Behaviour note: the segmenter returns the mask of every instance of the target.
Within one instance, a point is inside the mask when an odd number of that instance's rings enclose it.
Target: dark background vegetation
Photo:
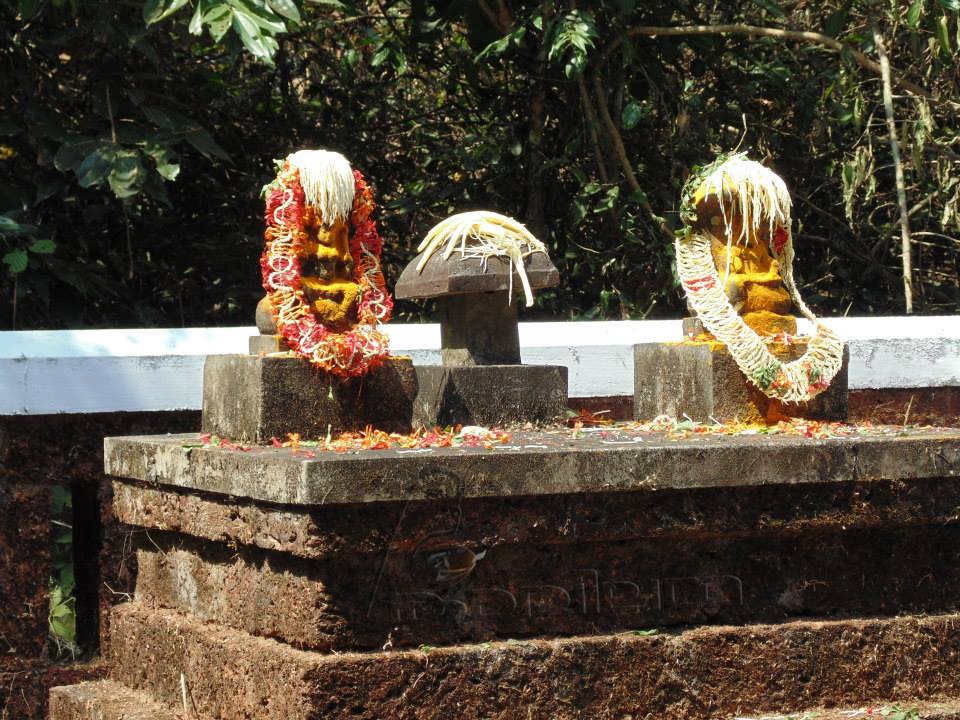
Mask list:
[[[596,1],[523,3],[504,0],[311,1],[276,0],[0,0],[0,329],[250,324],[260,292],[257,263],[262,231],[260,189],[272,176],[274,159],[303,147],[341,150],[376,186],[388,279],[395,280],[427,228],[452,212],[484,207],[521,218],[547,242],[564,281],[561,289],[542,293],[528,317],[621,318],[680,316],[684,306],[672,271],[672,247],[657,218],[677,208],[680,187],[691,167],[739,146],[783,174],[794,193],[800,291],[822,315],[903,312],[904,300],[894,176],[877,74],[863,68],[848,50],[829,53],[821,44],[742,35],[651,37],[635,32],[639,26],[738,23],[821,32],[876,59],[872,22],[885,40],[895,73],[927,91],[926,99],[896,88],[894,104],[903,153],[913,241],[915,310],[926,313],[955,313],[959,305],[960,169],[958,0],[783,2]],[[424,308],[401,303],[399,319],[417,318]]]

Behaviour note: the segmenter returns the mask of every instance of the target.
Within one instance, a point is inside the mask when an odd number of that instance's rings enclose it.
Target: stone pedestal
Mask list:
[[[521,361],[519,340],[517,302],[508,302],[510,296],[503,292],[448,296],[437,298],[441,328],[441,355],[444,366],[519,365]]]
[[[202,430],[235,441],[266,443],[273,437],[284,439],[288,433],[298,433],[305,439],[315,439],[345,431],[360,430],[369,425],[388,431],[409,432],[412,424],[414,399],[417,395],[417,378],[410,359],[391,359],[360,378],[345,379],[319,372],[305,359],[293,356],[212,355],[207,358],[204,369]]]
[[[106,472],[116,477],[114,507],[119,519],[133,527],[139,569],[135,598],[111,613],[110,681],[54,690],[51,720],[121,718],[116,708],[142,708],[130,717],[172,720],[180,713],[201,720],[275,720],[485,717],[522,718],[627,717],[641,707],[658,717],[697,720],[826,705],[960,693],[955,666],[960,650],[953,607],[960,588],[954,557],[960,530],[954,509],[960,502],[960,433],[907,431],[897,436],[850,437],[842,442],[780,436],[670,438],[609,429],[599,433],[518,432],[508,446],[306,454],[288,449],[256,448],[248,452],[199,445],[197,434],[107,439]],[[910,657],[910,673],[888,659]],[[703,704],[690,704],[692,686]]]
[[[488,365],[472,366],[417,366],[419,389],[414,406],[414,425],[429,427],[460,424],[490,426],[531,422],[537,425],[561,421],[567,411],[567,368],[562,366]]]
[[[634,417],[641,420],[650,420],[662,414],[681,419],[686,417],[699,422],[721,421],[772,422],[789,417],[799,417],[828,421],[845,421],[847,416],[847,390],[848,350],[844,351],[843,365],[828,389],[807,403],[786,403],[769,398],[746,379],[722,343],[686,341],[681,343],[655,343],[639,344],[634,347]],[[791,361],[800,357],[806,349],[806,343],[799,342],[788,345],[772,345],[771,352],[784,361]]]

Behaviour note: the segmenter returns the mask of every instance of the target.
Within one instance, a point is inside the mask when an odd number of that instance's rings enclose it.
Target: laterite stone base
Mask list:
[[[798,617],[827,617],[950,611],[960,596],[960,576],[940,571],[952,563],[960,532],[952,509],[960,505],[960,483],[949,478],[902,483],[885,481],[768,487],[505,498],[459,498],[307,508],[261,506],[116,483],[117,511],[122,521],[148,529],[135,537],[139,570],[135,597],[146,604],[180,610],[195,617],[301,648],[321,651],[435,646],[534,636],[576,635],[647,627],[779,621]]]
[[[960,694],[960,638],[955,631],[960,616],[851,620],[708,628],[649,635],[631,632],[556,640],[538,639],[402,651],[330,654],[299,651],[283,644],[197,621],[184,614],[129,604],[115,610],[112,646],[116,652],[117,680],[171,707],[180,707],[184,683],[200,717],[226,720],[393,719],[501,718],[505,720],[652,717],[668,720],[713,720],[751,714],[762,716],[810,707],[860,705],[866,697],[879,704],[954,697]]]
[[[176,714],[166,707],[156,702],[147,693],[131,690],[114,680],[103,680],[51,688],[49,707],[50,717],[59,720],[180,720],[183,716]]]
[[[268,443],[272,437],[283,438],[295,432],[305,439],[314,439],[346,431],[361,430],[369,424],[386,431],[410,432],[413,415],[413,403],[417,393],[417,378],[410,359],[391,359],[360,378],[343,379],[315,370],[306,359],[292,356],[214,355],[207,357],[204,368],[202,430],[235,441]]]
[[[827,421],[845,421],[847,417],[847,385],[849,353],[845,347],[842,366],[829,388],[807,403],[787,403],[769,398],[747,380],[723,344],[714,342],[685,341],[681,343],[647,343],[634,346],[634,417],[639,420],[650,420],[662,414],[677,418],[687,417],[698,422],[710,422],[714,419],[721,422],[776,422],[791,416]],[[806,342],[796,342],[789,345],[770,345],[770,351],[780,359],[788,362],[798,358],[806,351]]]
[[[414,408],[414,424],[426,427],[457,425],[503,426],[507,424],[529,422],[540,424],[557,422],[563,418],[567,410],[567,368],[562,366],[516,365],[466,365],[462,366],[419,366],[416,371],[419,382],[419,389]]]

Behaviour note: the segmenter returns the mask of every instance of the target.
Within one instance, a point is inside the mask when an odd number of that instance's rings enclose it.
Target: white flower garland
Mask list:
[[[779,260],[785,286],[798,310],[814,324],[814,334],[810,337],[806,352],[795,361],[786,363],[775,357],[761,338],[743,320],[730,303],[718,273],[712,252],[713,235],[686,227],[675,242],[678,274],[691,306],[704,325],[727,349],[747,378],[768,396],[788,402],[803,402],[809,400],[827,388],[841,367],[844,345],[829,329],[819,322],[800,297],[792,273],[793,256],[789,195],[782,180],[771,171],[738,154],[708,169],[707,176],[694,178],[691,182],[700,183],[705,196],[716,195],[724,218],[728,247],[728,273],[732,235],[725,201],[736,202],[743,221],[741,234],[737,241],[746,243],[748,230],[756,231],[765,220],[769,224],[772,254]],[[777,226],[785,229],[786,237],[782,247],[776,247],[773,240]],[[685,224],[690,221],[690,207],[683,213]],[[697,188],[693,188],[684,195],[689,199]]]

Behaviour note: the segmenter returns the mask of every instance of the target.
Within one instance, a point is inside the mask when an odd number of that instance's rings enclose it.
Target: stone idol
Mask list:
[[[677,272],[694,317],[684,321],[684,342],[643,344],[635,347],[635,413],[638,418],[651,418],[663,413],[677,417],[684,415],[698,421],[773,422],[795,416],[827,420],[846,420],[846,345],[815,317],[799,295],[794,278],[790,196],[783,179],[759,163],[739,154],[721,158],[693,173],[684,188],[680,213],[682,224],[675,241]],[[797,319],[789,312],[794,308],[810,322],[814,331],[809,336],[797,337]]]

